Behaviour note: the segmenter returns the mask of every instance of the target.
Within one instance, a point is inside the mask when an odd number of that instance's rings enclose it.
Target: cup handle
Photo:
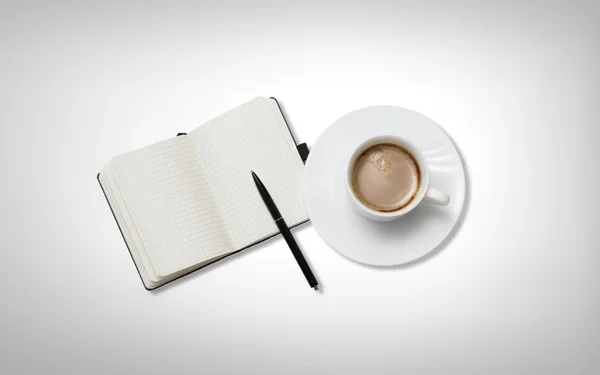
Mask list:
[[[424,198],[429,202],[436,205],[442,206],[446,206],[448,205],[450,201],[450,197],[445,193],[441,191],[434,188],[429,188],[426,192]]]

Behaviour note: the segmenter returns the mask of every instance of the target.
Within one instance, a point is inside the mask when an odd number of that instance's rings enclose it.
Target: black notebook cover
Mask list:
[[[101,182],[100,181],[100,173],[97,174],[97,179],[103,193],[108,204],[114,219],[117,225],[139,275],[143,285],[146,290],[154,290],[190,274],[203,268],[242,251],[265,241],[281,233],[278,232],[253,244],[235,251],[202,266],[178,277],[168,282],[154,288],[147,288],[143,281],[137,265],[131,253],[131,250],[125,238],[122,230],[117,220],[113,209],[107,197]],[[293,140],[296,145],[302,161],[305,162],[308,156],[309,152],[307,145],[304,143],[298,144],[286,118],[276,98],[272,97],[270,99],[276,103]],[[293,228],[305,223],[310,220],[306,220],[290,227]],[[177,136],[183,136],[188,133],[178,133]]]

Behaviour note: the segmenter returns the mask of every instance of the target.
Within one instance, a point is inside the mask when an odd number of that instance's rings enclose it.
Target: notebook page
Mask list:
[[[118,189],[134,224],[140,236],[149,259],[159,278],[164,278],[181,270],[221,255],[232,249],[232,244],[227,234],[227,230],[208,188],[208,181],[203,175],[193,150],[187,137],[175,137],[114,158],[110,163]]]
[[[266,186],[287,223],[291,225],[307,220],[307,214],[304,206],[302,188],[304,167],[290,133],[275,102],[264,98],[257,98],[212,120],[188,134],[194,145],[203,173],[211,185],[214,198],[225,222],[235,250],[245,247],[278,231],[259,194],[249,171],[254,170]]]
[[[143,248],[143,244],[125,207],[126,207],[116,185],[113,173],[109,165],[106,165],[100,174],[100,182],[104,193],[110,205],[112,211],[117,222],[139,272],[144,284],[148,288],[153,288],[155,283],[158,281],[152,265],[144,251],[139,251]]]
[[[182,269],[164,278],[158,278],[154,269],[146,253],[145,248],[134,223],[130,216],[122,197],[119,192],[114,177],[112,169],[107,164],[100,175],[100,181],[106,197],[109,202],[126,242],[144,284],[149,289],[153,289],[180,276],[188,273],[198,268],[207,263],[220,259],[222,256],[215,257],[210,259],[205,262],[197,263],[190,267]]]

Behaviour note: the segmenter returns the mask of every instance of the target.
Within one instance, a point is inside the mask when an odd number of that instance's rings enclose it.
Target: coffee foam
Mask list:
[[[367,206],[375,210],[383,212],[395,211],[409,204],[415,198],[420,186],[420,171],[417,163],[410,153],[397,145],[389,144],[380,144],[371,147],[364,151],[356,160],[353,169],[352,187],[358,199]]]

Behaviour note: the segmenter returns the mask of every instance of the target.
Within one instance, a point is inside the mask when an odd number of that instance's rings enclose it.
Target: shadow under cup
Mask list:
[[[448,205],[449,201],[448,195],[438,190],[429,187],[429,178],[430,174],[428,165],[425,157],[413,144],[397,136],[378,136],[369,139],[360,144],[351,155],[348,161],[346,168],[347,181],[346,184],[350,199],[354,208],[362,215],[370,219],[377,221],[389,221],[394,220],[406,214],[411,211],[416,207],[426,198],[431,203],[443,206]],[[391,145],[399,147],[409,154],[416,163],[418,171],[418,184],[417,191],[409,202],[392,211],[380,211],[372,208],[367,205],[359,198],[354,190],[354,177],[356,164],[360,157],[369,149],[378,145]]]

